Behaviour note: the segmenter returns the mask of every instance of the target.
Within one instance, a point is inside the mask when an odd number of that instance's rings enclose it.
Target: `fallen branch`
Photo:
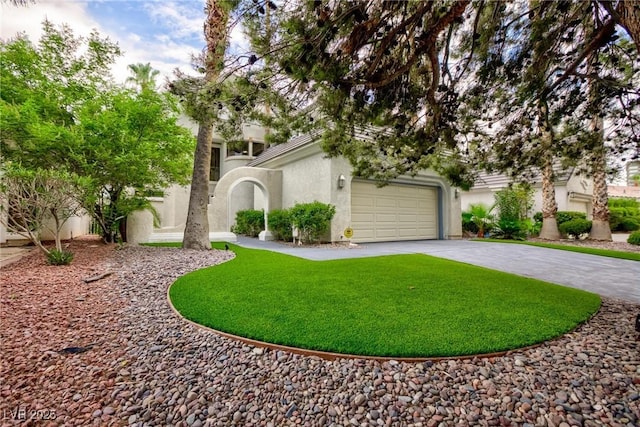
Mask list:
[[[86,283],[89,283],[97,281],[109,276],[113,274],[113,272],[107,272],[105,273],[87,278],[86,278],[82,280]]]

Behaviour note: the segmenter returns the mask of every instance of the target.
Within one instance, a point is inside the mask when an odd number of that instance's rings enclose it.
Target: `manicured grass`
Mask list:
[[[170,298],[176,309],[188,319],[224,332],[272,343],[311,349],[362,355],[417,357],[465,355],[507,350],[545,341],[571,330],[598,310],[601,300],[595,294],[469,265],[418,254],[328,261],[310,261],[278,253],[231,246],[237,257],[231,261],[187,274],[176,281],[170,289]]]
[[[547,248],[556,249],[575,252],[607,257],[630,260],[636,261],[640,261],[640,253],[619,251],[579,246],[557,244],[541,242],[520,241],[514,240],[488,239],[474,239],[474,241],[480,241],[502,243],[514,243]]]

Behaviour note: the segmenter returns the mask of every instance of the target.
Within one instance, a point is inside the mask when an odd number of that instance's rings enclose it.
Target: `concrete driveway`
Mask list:
[[[617,298],[640,304],[640,262],[598,256],[517,244],[469,241],[465,240],[433,240],[360,244],[355,248],[322,248],[292,247],[274,242],[264,242],[254,239],[238,237],[239,246],[271,250],[312,260],[326,260],[404,254],[421,253],[489,268],[594,292],[603,296]]]

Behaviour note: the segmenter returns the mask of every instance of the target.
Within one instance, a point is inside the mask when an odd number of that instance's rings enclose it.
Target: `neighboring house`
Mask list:
[[[589,219],[592,213],[592,205],[593,183],[592,179],[578,173],[578,168],[571,168],[563,169],[559,164],[554,167],[556,179],[555,184],[555,193],[559,211],[576,211],[585,213]],[[494,194],[514,181],[506,175],[481,173],[473,188],[469,191],[461,191],[462,211],[468,211],[471,204],[483,203],[488,206],[493,206],[495,202]],[[533,206],[531,210],[531,216],[542,211],[542,199],[541,180],[539,176],[534,178],[532,184],[534,191]]]
[[[640,175],[640,160],[629,161],[626,165],[626,170],[627,186],[639,186],[638,182],[633,178]]]
[[[608,188],[608,198],[621,198],[623,197],[634,198],[640,201],[640,186],[635,185],[631,186],[609,185]]]
[[[450,239],[462,237],[459,193],[435,172],[425,171],[414,177],[401,177],[380,188],[372,181],[353,176],[349,162],[342,157],[330,158],[321,150],[318,141],[308,135],[295,137],[287,143],[266,148],[264,141],[264,130],[257,126],[245,125],[244,133],[245,146],[235,151],[227,149],[226,144],[214,136],[210,190],[209,220],[210,236],[212,240],[236,241],[236,237],[231,231],[238,209],[263,209],[267,212],[274,209],[289,208],[296,204],[317,201],[333,204],[337,208],[326,241],[370,242],[427,239]],[[130,218],[128,240],[132,242],[163,241],[180,241],[185,225],[189,194],[188,188],[175,186],[167,190],[165,197],[152,201],[160,217],[160,227],[154,228],[150,212],[140,212]],[[259,237],[264,240],[272,239],[268,227]],[[353,238],[344,237],[347,228],[353,229]]]

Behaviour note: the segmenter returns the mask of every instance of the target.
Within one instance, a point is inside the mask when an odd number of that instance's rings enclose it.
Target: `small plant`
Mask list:
[[[316,242],[328,231],[331,221],[336,211],[335,206],[315,201],[311,203],[301,204],[297,204],[289,210],[292,224],[299,230],[301,240],[304,242]]]
[[[268,213],[268,224],[269,228],[272,232],[277,240],[290,241],[293,239],[292,233],[292,227],[291,216],[289,211],[281,209],[277,209]]]
[[[251,209],[249,210],[244,210],[236,212],[236,223],[232,228],[233,233],[254,237],[258,236],[261,231],[265,229],[264,218],[264,210],[255,210]]]
[[[493,226],[494,216],[491,214],[492,208],[482,203],[478,203],[476,204],[471,204],[469,207],[469,212],[471,215],[470,219],[475,225],[477,229],[477,237],[484,237],[485,233],[490,231]]]
[[[71,251],[53,249],[47,253],[47,263],[50,265],[68,265],[73,261],[74,255]]]
[[[639,245],[640,247],[640,231],[635,231],[628,237],[627,242],[634,245]]]
[[[513,240],[526,240],[528,227],[526,223],[521,221],[512,220],[504,219],[500,219],[496,225],[493,232],[493,237],[500,239]]]
[[[466,212],[462,212],[462,227],[463,231],[476,235],[478,232],[478,228],[476,224],[472,221],[472,213],[468,211]]]
[[[570,237],[574,237],[576,239],[580,238],[581,235],[586,234],[590,232],[592,226],[592,222],[585,219],[577,218],[562,223],[558,226],[560,232]]]

